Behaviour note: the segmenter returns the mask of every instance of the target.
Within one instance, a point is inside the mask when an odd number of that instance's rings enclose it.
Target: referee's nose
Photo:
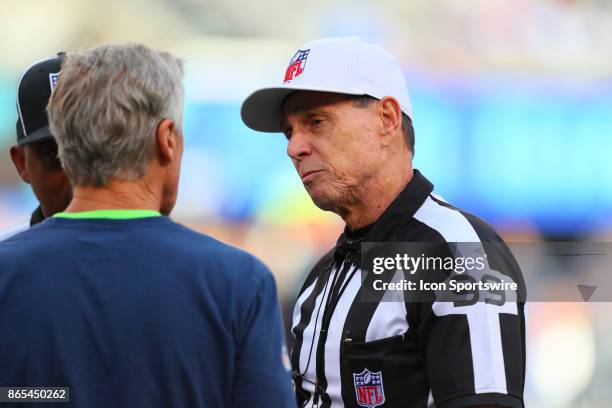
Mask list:
[[[312,148],[310,143],[308,134],[299,126],[294,126],[291,133],[291,137],[289,139],[287,147],[287,153],[290,158],[295,161],[299,161],[311,154]]]

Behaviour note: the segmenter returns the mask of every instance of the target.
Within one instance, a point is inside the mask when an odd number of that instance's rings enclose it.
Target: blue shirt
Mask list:
[[[296,405],[288,373],[282,362],[283,337],[275,282],[269,270],[253,256],[175,223],[165,216],[133,219],[50,219],[0,243],[0,386],[69,386],[71,403],[56,406],[97,407],[287,407]]]

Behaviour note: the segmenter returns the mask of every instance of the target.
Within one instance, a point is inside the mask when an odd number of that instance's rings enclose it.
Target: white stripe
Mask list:
[[[325,376],[328,384],[326,390],[330,397],[332,402],[332,407],[343,407],[343,403],[341,395],[340,360],[340,347],[343,335],[342,331],[350,308],[361,286],[361,275],[360,270],[357,270],[348,283],[335,309],[330,322],[327,340],[325,346]],[[351,266],[347,274],[348,277],[356,266]]]
[[[384,299],[379,302],[367,328],[365,341],[368,342],[405,334],[409,328],[407,318],[407,312],[406,305],[404,301],[404,291],[399,291],[399,293],[392,293],[388,290],[385,295],[390,294],[394,296],[400,295],[402,298],[396,298]],[[403,273],[399,271],[393,277],[392,282],[400,282],[403,277]]]
[[[459,211],[439,204],[430,197],[428,198],[415,214],[414,218],[432,228],[442,235],[446,242],[455,243],[464,243],[456,248],[458,252],[455,256],[477,257],[484,255],[484,248],[477,233],[469,222]],[[484,262],[486,271],[490,270],[488,262],[485,256]],[[445,202],[441,197],[440,200]]]
[[[312,285],[305,289],[302,294],[297,298],[296,304],[294,308],[292,322],[292,335],[293,333],[293,329],[299,324],[301,317],[301,308],[304,302],[312,293],[318,281],[318,276],[312,284]]]
[[[431,390],[429,392],[427,404],[427,408],[435,408],[435,405],[433,397]]]
[[[475,393],[481,393],[494,392],[507,394],[507,390],[499,314],[504,313],[517,314],[517,306],[515,302],[506,302],[502,307],[480,301],[473,305],[456,307],[450,302],[435,302],[432,309],[437,316],[442,316],[452,314],[462,314],[467,316],[469,329],[474,377]],[[459,211],[440,205],[429,197],[413,217],[439,232],[447,242],[457,242],[480,243],[479,237],[470,223]],[[473,247],[466,250],[471,253]],[[489,269],[488,261],[485,270]]]
[[[436,302],[432,308],[435,314],[439,316],[458,314],[466,315],[468,321],[474,376],[475,393],[487,393],[494,392],[507,394],[507,390],[499,314],[502,313],[517,314],[517,306],[515,302],[506,302],[502,307],[480,301],[470,306],[455,307],[451,302]]]
[[[480,242],[480,239],[467,219],[459,212],[453,209],[441,205],[436,202],[429,196],[427,199],[414,215],[414,218],[439,232],[447,242]]]

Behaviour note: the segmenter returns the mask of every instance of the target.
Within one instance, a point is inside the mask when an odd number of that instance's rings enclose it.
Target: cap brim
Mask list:
[[[255,91],[244,100],[241,109],[241,117],[244,123],[251,129],[262,132],[282,132],[281,122],[282,118],[282,105],[285,99],[292,93],[296,91],[304,91],[327,92],[357,95],[362,93],[356,93],[341,89],[303,86],[288,86],[284,87],[275,87],[265,88]]]
[[[48,126],[45,126],[41,128],[19,140],[17,144],[21,146],[33,143],[53,139],[53,137]]]

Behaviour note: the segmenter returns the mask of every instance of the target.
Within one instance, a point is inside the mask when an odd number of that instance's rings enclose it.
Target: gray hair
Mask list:
[[[106,43],[83,53],[68,54],[63,64],[58,82],[47,107],[51,132],[57,140],[59,157],[69,181],[75,186],[83,185],[98,187],[107,185],[110,180],[116,178],[135,180],[144,177],[155,148],[155,133],[160,122],[167,118],[174,121],[177,131],[181,131],[184,93],[183,84],[183,62],[167,52],[160,52],[139,44],[114,45]]]
[[[414,157],[415,151],[415,134],[413,125],[411,119],[406,114],[402,112],[402,131],[404,135],[405,143]],[[350,96],[349,98],[354,100],[355,104],[360,108],[365,108],[378,99],[368,95],[358,95],[356,96]]]

